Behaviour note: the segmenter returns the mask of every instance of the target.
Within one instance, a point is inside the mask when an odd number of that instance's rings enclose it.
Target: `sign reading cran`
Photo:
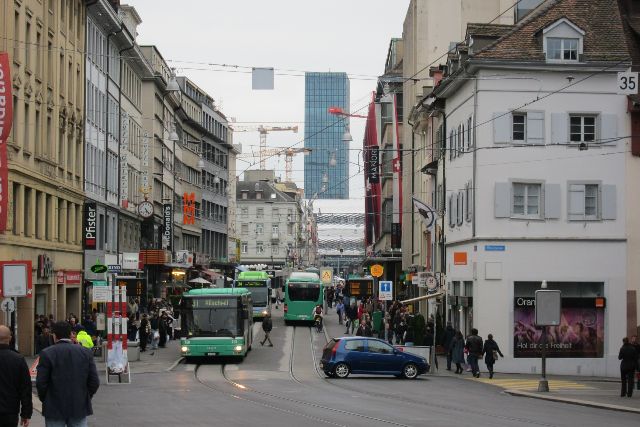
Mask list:
[[[11,88],[10,67],[8,53],[2,52],[0,55],[0,233],[5,233],[7,222],[9,193],[8,192],[8,177],[7,150],[6,141],[11,130],[13,117],[13,110]]]
[[[83,231],[84,249],[94,250],[96,249],[97,229],[97,207],[95,202],[89,202],[84,205]]]

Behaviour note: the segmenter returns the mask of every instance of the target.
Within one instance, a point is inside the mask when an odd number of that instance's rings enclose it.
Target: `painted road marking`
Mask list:
[[[466,379],[491,385],[510,390],[537,390],[539,382],[537,379],[501,379],[497,378],[495,379],[483,378],[475,379],[477,378],[464,377]],[[594,388],[579,382],[564,380],[549,380],[549,386],[550,390],[558,391],[561,390],[589,390]]]

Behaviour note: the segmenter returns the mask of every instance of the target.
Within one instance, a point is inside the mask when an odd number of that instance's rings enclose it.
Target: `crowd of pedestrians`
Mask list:
[[[41,337],[51,337],[51,342],[43,338],[40,350],[36,378],[36,387],[38,399],[42,402],[42,414],[48,427],[87,427],[87,417],[93,414],[91,400],[99,388],[100,383],[92,352],[85,341],[91,338],[83,326],[77,323],[77,319],[73,317],[73,323],[69,320],[54,322],[50,318],[40,319]],[[33,399],[31,377],[25,358],[10,347],[12,333],[8,327],[0,324],[0,402],[0,426],[28,426],[33,413]]]

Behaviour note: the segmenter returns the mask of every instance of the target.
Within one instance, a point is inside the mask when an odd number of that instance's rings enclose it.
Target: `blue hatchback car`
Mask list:
[[[412,379],[430,370],[426,359],[420,356],[404,352],[394,348],[385,341],[374,338],[356,336],[352,337],[335,338],[329,341],[323,350],[320,367],[328,377],[346,378],[351,374],[383,374]]]

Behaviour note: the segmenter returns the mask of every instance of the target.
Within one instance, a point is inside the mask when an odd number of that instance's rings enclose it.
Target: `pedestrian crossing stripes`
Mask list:
[[[507,378],[503,379],[497,378],[492,379],[486,378],[477,378],[467,377],[466,379],[487,384],[496,386],[508,390],[536,391],[538,387],[539,381],[538,379],[519,379]],[[586,390],[593,389],[593,387],[577,382],[565,380],[549,380],[549,389],[552,391],[575,390]]]

